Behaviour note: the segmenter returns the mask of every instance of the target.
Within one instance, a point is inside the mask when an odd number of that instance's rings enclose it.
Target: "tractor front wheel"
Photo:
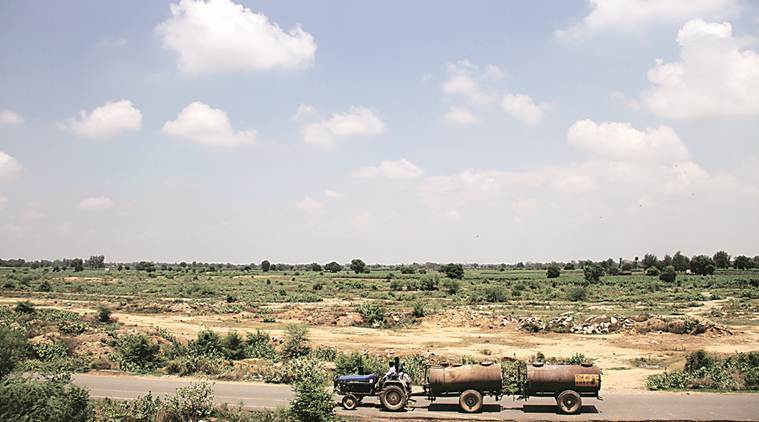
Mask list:
[[[390,411],[400,411],[405,407],[407,399],[405,392],[400,386],[392,385],[385,388],[382,392],[380,396],[380,400],[384,408]]]

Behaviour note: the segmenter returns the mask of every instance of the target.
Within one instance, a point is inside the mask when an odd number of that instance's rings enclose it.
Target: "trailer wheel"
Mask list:
[[[574,414],[579,412],[582,405],[582,401],[580,395],[576,392],[572,390],[566,390],[560,393],[556,399],[558,406],[563,413]]]
[[[380,396],[380,400],[384,408],[391,411],[397,411],[401,410],[405,407],[407,398],[405,393],[401,387],[394,385],[392,385],[385,388],[382,392]]]
[[[462,410],[468,413],[474,413],[480,411],[482,407],[483,402],[483,398],[481,393],[476,390],[471,389],[465,391],[460,395],[459,400],[459,404]]]
[[[345,395],[342,399],[341,403],[345,410],[355,410],[358,405],[359,401],[355,396],[348,394],[350,395]]]

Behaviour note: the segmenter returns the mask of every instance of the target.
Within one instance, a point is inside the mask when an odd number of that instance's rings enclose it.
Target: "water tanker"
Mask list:
[[[499,400],[502,395],[502,387],[503,383],[501,365],[488,362],[484,362],[480,364],[429,368],[427,374],[427,382],[423,387],[428,399],[433,402],[437,397],[445,397],[458,396],[460,408],[466,412],[476,412],[481,409],[483,402],[483,396],[490,395]]]
[[[581,397],[594,397],[598,398],[601,385],[601,369],[592,364],[572,365],[546,365],[539,362],[527,365],[523,391],[524,399],[530,396],[545,397],[554,397],[560,409],[566,413],[578,413],[582,406]]]

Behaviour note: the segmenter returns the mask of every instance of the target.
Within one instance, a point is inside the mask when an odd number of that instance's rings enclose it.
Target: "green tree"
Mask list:
[[[191,344],[191,349],[198,355],[213,357],[223,356],[224,352],[220,336],[213,331],[205,329],[198,332],[197,337]]]
[[[71,260],[71,265],[73,268],[75,272],[79,272],[83,271],[84,267],[84,264],[82,259],[80,258],[76,258]]]
[[[129,372],[133,372],[142,373],[151,371],[158,366],[159,358],[158,353],[160,349],[159,345],[151,343],[146,335],[141,334],[127,334],[119,337],[116,341],[116,352],[114,355],[115,359],[119,364],[122,370]]]
[[[675,281],[677,276],[677,273],[674,267],[675,266],[670,265],[665,267],[664,268],[659,276],[659,279],[663,281],[671,283]]]
[[[717,268],[723,268],[721,269],[729,268],[730,264],[730,256],[724,251],[719,251],[714,254],[713,258],[714,264]]]
[[[357,274],[366,272],[366,265],[363,260],[359,259],[353,259],[350,264],[349,268]]]
[[[693,273],[700,275],[709,275],[714,273],[715,269],[715,264],[712,258],[705,255],[699,255],[692,258],[690,264],[690,268]]]
[[[235,360],[244,359],[246,356],[246,344],[242,337],[237,332],[231,331],[222,339],[221,344],[224,354],[227,359]]]
[[[683,272],[689,268],[690,260],[687,256],[684,255],[679,251],[673,254],[672,263],[676,271]]]
[[[282,349],[282,356],[287,359],[297,358],[308,354],[310,350],[307,337],[308,329],[305,325],[290,324],[286,326],[286,331],[284,343]]]
[[[86,390],[70,383],[58,380],[37,380],[33,378],[19,377],[9,377],[0,381],[0,418],[4,421],[48,421],[87,422],[92,420],[93,415],[89,400],[89,396]]]
[[[641,262],[643,269],[647,269],[651,267],[658,267],[659,265],[659,261],[657,256],[653,254],[645,254],[643,259]]]
[[[310,263],[309,269],[314,272],[320,272],[322,271],[322,267],[320,264],[316,263],[312,263],[311,265]]]
[[[558,278],[560,275],[561,271],[559,266],[557,265],[552,265],[547,268],[546,275],[547,278]]]
[[[590,263],[583,266],[584,277],[586,281],[591,282],[598,282],[604,274],[604,269],[601,265],[594,263]]]
[[[741,270],[750,269],[752,266],[752,259],[747,256],[741,255],[735,257],[733,263],[734,267]]]
[[[444,273],[448,278],[453,279],[463,279],[464,275],[464,269],[462,265],[453,263],[449,263],[440,268],[440,272]]]
[[[329,422],[335,420],[334,405],[331,392],[328,392],[324,387],[327,380],[326,374],[317,361],[309,359],[307,364],[303,369],[299,370],[293,383],[293,389],[296,397],[292,400],[290,410],[294,420],[309,422]]]
[[[269,271],[271,267],[271,263],[267,260],[265,260],[261,262],[261,268],[263,272],[267,272]]]
[[[324,266],[325,270],[331,273],[336,273],[342,271],[343,267],[338,263],[334,261],[332,261]]]

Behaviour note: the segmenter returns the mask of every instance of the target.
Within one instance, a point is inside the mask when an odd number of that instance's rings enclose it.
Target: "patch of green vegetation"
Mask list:
[[[740,353],[724,356],[706,353],[703,349],[688,355],[683,370],[666,372],[649,376],[647,380],[647,387],[652,390],[695,390],[742,391],[746,390],[753,391],[759,390],[759,352]]]

